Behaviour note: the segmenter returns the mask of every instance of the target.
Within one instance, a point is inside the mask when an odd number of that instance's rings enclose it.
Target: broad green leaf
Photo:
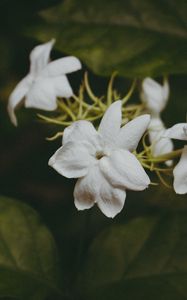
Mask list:
[[[84,0],[68,0],[63,2],[55,7],[41,13],[42,21],[39,26],[39,24],[27,29],[27,34],[37,38],[41,41],[46,41],[54,37],[57,39],[57,48],[63,52],[76,55],[84,62],[95,72],[103,75],[110,74],[116,70],[122,75],[133,77],[135,76],[142,77],[149,75],[154,76],[169,73],[187,73],[187,37],[186,22],[187,2],[184,0],[174,1],[176,0],[164,1],[146,0],[142,1],[132,0],[119,0],[115,1],[99,0],[88,1]]]
[[[147,209],[148,207],[151,208],[164,209],[162,208],[172,211],[186,211],[187,213],[187,206],[186,195],[182,195],[176,194],[174,190],[164,186],[160,181],[159,185],[150,187],[149,189],[141,193],[137,196],[137,193],[133,193],[132,197],[137,200],[139,206],[142,207],[144,203],[144,208]],[[155,177],[152,177],[152,181],[155,182],[159,182],[159,179]],[[131,208],[133,211],[133,206]]]
[[[135,219],[124,225],[115,225],[107,229],[96,238],[89,249],[88,256],[82,274],[79,279],[78,287],[85,297],[84,299],[120,300],[124,299],[128,300],[145,299],[181,300],[186,299],[187,289],[187,214],[179,214],[177,215],[167,215],[139,218]]]
[[[40,300],[45,299],[47,295],[58,295],[60,292],[59,288],[60,274],[58,268],[58,262],[56,246],[52,236],[48,229],[44,225],[35,211],[27,205],[17,201],[1,197],[0,200],[0,297],[4,296],[15,297],[21,299],[36,299]]]

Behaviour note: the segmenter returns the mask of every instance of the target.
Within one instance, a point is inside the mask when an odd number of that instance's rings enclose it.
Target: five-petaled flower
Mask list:
[[[126,189],[138,191],[144,190],[150,184],[150,180],[136,156],[132,153],[136,148],[142,136],[149,125],[150,119],[150,115],[143,115],[134,119],[121,128],[122,117],[121,112],[121,100],[115,102],[108,108],[103,117],[97,132],[91,122],[84,120],[77,121],[65,129],[63,137],[63,144],[49,160],[49,165],[62,175],[68,178],[79,178],[76,184],[74,192],[75,204],[78,210],[90,209],[96,203],[102,212],[108,217],[113,218],[122,210],[126,196]]]
[[[185,145],[183,150],[182,153],[180,160],[173,170],[174,178],[174,189],[177,194],[186,194],[187,192],[187,145]],[[179,123],[170,128],[165,132],[164,137],[168,137],[174,139],[182,140],[187,141],[187,123]]]
[[[142,83],[141,99],[149,113],[151,114],[151,121],[149,125],[148,131],[149,135],[149,139],[152,145],[152,152],[153,156],[158,156],[173,151],[173,144],[170,138],[166,138],[164,140],[163,135],[165,130],[165,126],[161,118],[160,114],[164,109],[167,103],[169,96],[169,85],[167,80],[165,80],[163,86],[157,82],[150,78],[145,78]],[[171,165],[172,161],[167,161],[166,164]]]
[[[31,51],[30,58],[30,70],[28,75],[20,81],[11,94],[9,98],[8,109],[9,114],[11,120],[14,125],[17,125],[17,121],[14,110],[19,103],[25,98],[25,107],[29,107],[50,111],[57,109],[57,97],[63,97],[68,98],[72,96],[73,92],[71,87],[65,74],[67,74],[81,69],[81,63],[76,57],[70,56],[63,58],[58,59],[50,63],[50,53],[55,40],[51,40],[51,41],[36,47]]]

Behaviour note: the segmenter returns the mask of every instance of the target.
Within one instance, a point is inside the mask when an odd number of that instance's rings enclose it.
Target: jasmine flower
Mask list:
[[[168,101],[169,95],[169,85],[167,80],[165,80],[163,86],[157,82],[150,78],[144,78],[142,85],[141,98],[143,103],[145,104],[146,108],[151,115],[151,121],[148,130],[150,143],[152,144],[152,152],[153,156],[157,156],[165,154],[173,150],[173,144],[171,139],[162,137],[166,129],[164,124],[161,118],[161,113],[165,108]],[[171,165],[173,161],[167,161],[166,164]]]
[[[17,106],[24,100],[25,107],[30,108],[35,108],[50,111],[57,109],[57,103],[56,101],[57,97],[63,97],[68,98],[72,96],[73,92],[66,75],[67,74],[81,69],[81,63],[76,57],[70,56],[63,58],[58,59],[50,63],[50,53],[55,41],[53,38],[52,40],[44,44],[38,46],[34,48],[30,54],[30,69],[29,74],[20,81],[15,88],[9,97],[8,108],[9,115],[12,122],[16,127],[17,121],[16,116],[14,111]]]
[[[91,122],[83,120],[77,121],[65,129],[63,137],[62,145],[49,160],[49,165],[62,175],[68,178],[79,178],[75,186],[74,193],[75,205],[78,210],[90,209],[96,203],[102,212],[108,217],[113,218],[122,210],[125,201],[127,189],[137,191],[145,190],[151,181],[133,152],[136,148],[142,136],[149,125],[150,119],[150,115],[143,115],[138,117],[131,121],[121,128],[122,117],[121,114],[121,101],[116,101],[106,111],[101,121],[97,132]]]
[[[177,194],[186,194],[187,192],[187,146],[184,146],[181,157],[178,163],[175,167],[173,171],[174,177],[174,189]],[[177,124],[172,127],[165,132],[164,137],[168,137],[174,139],[182,140],[187,141],[187,123],[181,123]]]

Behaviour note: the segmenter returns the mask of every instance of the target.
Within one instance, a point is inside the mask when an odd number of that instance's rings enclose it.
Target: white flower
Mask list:
[[[152,152],[153,156],[158,156],[173,151],[173,144],[170,138],[162,138],[165,131],[165,127],[160,115],[164,109],[167,103],[169,95],[169,86],[167,81],[165,80],[163,86],[158,83],[150,78],[144,78],[142,85],[141,97],[142,101],[151,115],[151,121],[148,130],[149,134],[149,138],[152,145]],[[168,161],[167,164],[171,166],[172,161]]]
[[[167,103],[169,96],[169,86],[167,81],[165,80],[163,86],[154,80],[150,78],[146,78],[143,80],[142,87],[142,91],[141,96],[143,101],[146,105],[146,106],[151,112],[152,113],[156,115],[160,114],[164,109]]]
[[[144,190],[149,185],[150,181],[142,166],[134,154],[130,153],[137,148],[138,143],[148,126],[150,119],[150,115],[143,115],[136,118],[128,123],[124,127],[120,128],[122,120],[121,111],[121,101],[117,101],[108,108],[103,117],[97,132],[90,122],[83,120],[77,121],[65,129],[63,137],[63,146],[57,150],[55,154],[49,159],[49,165],[62,175],[69,178],[79,178],[76,184],[74,192],[75,204],[78,210],[90,209],[96,203],[102,212],[108,217],[112,218],[122,210],[126,196],[126,189],[138,191]]]
[[[51,111],[57,109],[56,97],[71,97],[73,93],[72,89],[65,74],[67,74],[81,69],[81,63],[76,57],[70,56],[63,58],[58,59],[52,62],[49,62],[51,49],[54,44],[55,40],[54,39],[46,43],[38,46],[33,49],[30,54],[30,69],[29,74],[20,81],[11,94],[9,98],[8,109],[9,114],[12,122],[16,127],[17,121],[14,110],[19,103],[25,98],[25,107],[31,107],[44,110]]]
[[[175,167],[173,171],[174,177],[174,189],[177,194],[186,194],[187,192],[187,146],[184,146],[184,148],[179,162]],[[181,123],[177,124],[172,127],[165,132],[164,137],[168,137],[174,139],[182,140],[187,141],[187,123]]]

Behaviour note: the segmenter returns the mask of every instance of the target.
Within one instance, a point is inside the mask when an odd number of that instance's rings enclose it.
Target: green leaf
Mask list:
[[[68,0],[53,8],[45,11],[41,13],[43,20],[40,24],[27,29],[27,34],[35,37],[42,41],[46,41],[56,36],[58,49],[64,52],[76,55],[92,69],[96,73],[107,75],[116,70],[122,75],[130,77],[138,76],[143,77],[148,75],[153,76],[169,73],[187,73],[187,35],[186,24],[187,2],[184,0],[175,1],[147,0],[142,1],[132,0],[120,0],[116,1],[98,0],[89,1],[83,0],[78,1],[74,0]]]
[[[89,249],[88,257],[81,276],[80,276],[78,286],[85,297],[84,299],[120,300],[124,299],[129,300],[151,299],[156,300],[160,299],[167,300],[181,300],[186,299],[187,287],[187,215],[182,214],[176,215],[167,215],[139,218],[135,219],[124,225],[116,225],[107,229],[96,238]]]
[[[60,281],[60,274],[58,268],[57,250],[52,235],[42,222],[36,212],[31,208],[25,204],[17,201],[1,197],[0,200],[0,297],[4,296],[15,297],[22,299],[36,299],[40,300],[45,299],[46,295],[54,294],[57,295],[60,293],[59,287]]]

